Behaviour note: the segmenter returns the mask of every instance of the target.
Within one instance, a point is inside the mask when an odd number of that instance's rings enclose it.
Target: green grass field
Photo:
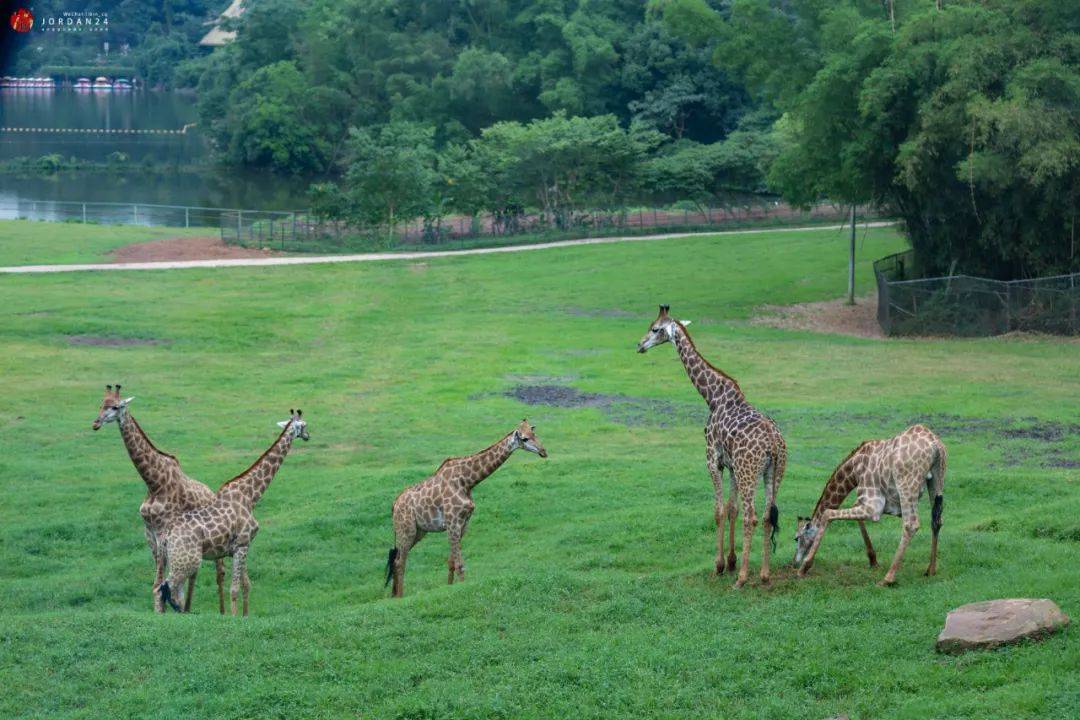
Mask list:
[[[108,261],[110,251],[125,245],[175,237],[217,235],[217,228],[177,228],[140,226],[81,224],[62,224],[24,220],[0,221],[0,266],[8,266],[44,263],[87,263]]]
[[[836,298],[845,286],[845,238],[836,230],[618,244],[439,260],[328,266],[10,276],[0,281],[3,400],[0,449],[0,717],[137,718],[519,718],[524,717],[911,718],[1070,717],[1080,712],[1075,629],[1038,643],[955,657],[936,654],[934,640],[950,607],[994,597],[1050,597],[1075,618],[1080,611],[1078,437],[1080,354],[1074,340],[1034,337],[964,340],[871,340],[765,328],[748,323],[756,306]],[[660,302],[670,303],[706,356],[737,378],[751,401],[779,421],[791,454],[779,499],[781,530],[777,564],[791,560],[795,515],[808,513],[832,467],[861,439],[895,434],[917,418],[939,432],[950,451],[938,577],[922,577],[929,553],[929,505],[894,589],[874,585],[885,571],[868,569],[856,525],[832,527],[809,578],[798,582],[790,568],[775,566],[771,587],[756,584],[761,534],[754,541],[752,584],[739,591],[711,574],[714,546],[712,487],[704,465],[703,407],[670,346],[634,353]],[[153,570],[137,510],[145,492],[113,425],[91,432],[104,384],[116,382],[135,398],[131,411],[157,445],[178,455],[187,473],[215,487],[246,467],[273,441],[289,407],[302,406],[313,440],[299,444],[255,511],[263,528],[250,551],[251,617],[218,617],[211,565],[203,564],[192,615],[153,615],[150,592]],[[463,543],[468,581],[446,586],[446,536],[430,534],[410,555],[404,601],[392,601],[383,587],[391,502],[403,486],[424,479],[445,456],[476,452],[510,430],[523,415],[533,422],[551,458],[519,453],[474,492],[477,508]],[[892,229],[877,229],[860,242],[859,290],[871,288],[870,261],[904,246]],[[512,396],[531,386],[566,386],[583,407],[527,405]],[[897,518],[869,526],[881,559],[888,562],[901,533]],[[85,228],[49,225],[55,243],[70,245]]]

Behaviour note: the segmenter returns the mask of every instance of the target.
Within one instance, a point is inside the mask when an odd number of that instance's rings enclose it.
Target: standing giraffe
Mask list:
[[[472,489],[502,465],[516,449],[521,448],[545,458],[547,453],[535,434],[535,429],[524,419],[514,430],[487,448],[472,455],[446,459],[430,478],[404,489],[393,503],[392,511],[395,545],[389,552],[386,583],[393,581],[393,597],[403,596],[403,579],[408,553],[426,533],[447,531],[449,539],[448,583],[453,585],[455,574],[463,581],[465,569],[461,552],[461,540],[474,507],[471,495]]]
[[[865,441],[847,456],[835,470],[826,487],[835,485],[846,489],[836,502],[836,507],[853,488],[857,491],[857,503],[849,509],[827,509],[820,500],[813,516],[803,522],[797,533],[795,563],[801,563],[798,576],[803,577],[811,566],[828,524],[835,519],[855,519],[862,525],[865,520],[878,521],[883,513],[901,516],[903,521],[903,534],[892,563],[880,585],[893,585],[902,558],[911,539],[920,527],[917,504],[925,487],[933,493],[931,554],[926,576],[936,574],[938,535],[942,525],[943,489],[947,455],[945,447],[939,438],[927,428],[917,423],[891,439]]]
[[[714,484],[717,535],[716,574],[724,573],[724,519],[729,522],[729,551],[726,568],[730,571],[735,569],[734,533],[737,514],[734,498],[741,497],[743,514],[743,539],[740,570],[734,587],[741,588],[747,581],[750,547],[757,520],[754,503],[757,482],[761,479],[765,484],[767,516],[763,526],[765,540],[762,553],[761,582],[768,583],[770,575],[770,545],[774,540],[778,519],[776,495],[784,474],[787,455],[785,442],[775,423],[749,403],[735,380],[703,358],[694,345],[683,323],[670,317],[668,305],[660,305],[660,313],[638,345],[638,353],[669,341],[674,344],[692,383],[708,404],[710,415],[705,430],[707,465]],[[727,503],[723,503],[723,471],[726,467],[729,472],[731,489]]]
[[[251,512],[285,459],[295,438],[310,439],[300,410],[290,411],[290,419],[277,423],[283,430],[275,441],[251,467],[222,486],[211,503],[183,515],[167,532],[164,543],[169,575],[160,590],[162,601],[180,613],[182,608],[172,595],[182,595],[184,580],[196,573],[202,558],[213,558],[219,561],[226,556],[232,556],[231,615],[237,615],[237,597],[242,588],[242,615],[247,617],[250,583],[245,565],[249,547],[260,527]]]
[[[109,422],[117,422],[123,442],[134,465],[147,486],[148,494],[140,507],[146,537],[156,565],[156,574],[152,589],[155,611],[165,612],[160,597],[159,588],[164,578],[165,558],[161,542],[165,530],[183,514],[213,501],[214,493],[209,487],[187,476],[182,470],[176,458],[156,448],[129,412],[128,405],[135,398],[120,399],[121,385],[107,385],[98,416],[91,427],[96,431]],[[220,614],[224,614],[224,563],[219,560],[216,564]],[[185,602],[185,609],[189,611],[196,578],[192,573]]]

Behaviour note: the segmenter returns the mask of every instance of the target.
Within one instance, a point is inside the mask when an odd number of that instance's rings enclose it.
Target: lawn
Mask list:
[[[1038,643],[952,658],[933,651],[946,611],[960,604],[996,597],[1050,597],[1074,617],[1080,612],[1078,438],[1080,355],[1075,341],[1035,336],[972,340],[872,340],[766,328],[748,323],[756,306],[836,298],[845,287],[845,237],[835,229],[554,249],[516,254],[348,265],[12,276],[0,282],[5,399],[0,424],[0,717],[455,718],[528,717],[909,718],[1069,717],[1080,713],[1074,629]],[[218,617],[211,565],[203,564],[192,615],[153,615],[150,594],[153,570],[137,509],[145,492],[113,425],[91,432],[104,383],[121,382],[147,435],[213,488],[245,468],[273,441],[290,407],[302,407],[313,439],[298,444],[255,511],[262,528],[250,553],[251,615],[248,619]],[[669,345],[639,356],[633,349],[662,302],[670,303],[706,357],[736,377],[752,402],[778,420],[791,454],[779,498],[781,533],[771,587],[756,583],[762,539],[755,537],[750,585],[736,592],[730,576],[714,577],[713,489],[704,465],[704,408]],[[929,555],[929,503],[894,589],[875,586],[884,571],[867,568],[857,525],[833,526],[809,577],[799,582],[789,567],[795,516],[810,511],[830,470],[860,439],[892,435],[916,419],[930,425],[950,448],[938,577],[921,576]],[[426,477],[446,456],[475,452],[508,432],[525,415],[551,455],[518,454],[474,491],[476,509],[463,543],[468,580],[446,586],[446,536],[430,534],[410,555],[404,600],[392,601],[383,586],[392,500],[403,487]],[[874,229],[859,243],[859,293],[871,288],[870,261],[904,246],[895,230]],[[901,524],[890,516],[869,528],[882,560],[890,559]],[[528,405],[513,396],[534,385],[573,388],[549,395],[583,401]],[[55,244],[70,244],[77,227],[49,225]]]
[[[48,263],[84,263],[108,261],[110,251],[125,245],[175,237],[217,235],[217,228],[180,228],[124,225],[66,224],[26,220],[0,221],[0,266],[6,266]]]

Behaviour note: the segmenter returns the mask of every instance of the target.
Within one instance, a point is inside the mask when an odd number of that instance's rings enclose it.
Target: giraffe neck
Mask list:
[[[829,478],[818,500],[811,517],[812,524],[820,527],[825,511],[838,508],[858,484],[858,474],[853,466],[852,457],[863,447],[860,445],[858,449],[845,458]]]
[[[168,483],[169,475],[164,469],[167,461],[174,460],[173,456],[163,452],[156,448],[132,416],[126,413],[118,421],[122,439],[132,462],[147,486],[150,494],[155,494],[163,490]]]
[[[513,439],[513,433],[511,432],[489,447],[471,456],[467,457],[465,465],[466,469],[462,477],[462,482],[469,491],[500,467],[510,456],[516,448]]]
[[[286,427],[275,441],[248,469],[225,484],[218,492],[219,496],[227,495],[240,498],[250,508],[254,507],[265,491],[284,461],[293,443],[294,436],[291,424]]]
[[[743,399],[743,395],[735,380],[713,366],[700,354],[685,328],[678,322],[674,326],[673,340],[690,381],[695,387],[711,408],[716,407],[730,401]]]

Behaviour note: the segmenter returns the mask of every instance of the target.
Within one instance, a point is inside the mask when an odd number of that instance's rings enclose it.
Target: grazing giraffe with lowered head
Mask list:
[[[521,448],[547,458],[547,452],[535,435],[535,429],[524,419],[515,429],[487,448],[472,455],[446,459],[430,478],[404,489],[394,501],[392,511],[395,545],[389,552],[386,585],[393,581],[392,596],[403,596],[403,580],[408,553],[426,533],[447,531],[449,540],[448,583],[453,584],[456,575],[463,582],[465,569],[461,551],[461,540],[475,505],[471,496],[472,489],[502,465],[516,449]]]
[[[707,465],[714,484],[717,535],[716,574],[724,573],[724,524],[728,521],[730,547],[726,567],[729,571],[735,568],[734,534],[737,512],[735,498],[741,498],[743,515],[743,540],[740,569],[735,588],[741,587],[747,582],[750,547],[757,520],[754,504],[757,482],[762,479],[765,485],[767,514],[763,527],[765,540],[762,554],[761,581],[767,583],[770,577],[770,545],[773,541],[778,521],[776,497],[786,466],[787,452],[783,436],[773,421],[750,404],[734,379],[705,360],[695,347],[683,323],[671,318],[668,305],[661,305],[659,313],[638,345],[638,353],[644,353],[650,348],[668,342],[673,343],[692,383],[708,404],[710,415],[705,430]],[[731,489],[726,505],[723,500],[723,470],[729,471]]]
[[[175,457],[156,448],[129,412],[127,407],[134,397],[120,398],[121,387],[118,383],[115,388],[108,384],[99,413],[91,427],[96,431],[109,422],[117,422],[125,446],[132,462],[147,486],[148,493],[140,508],[146,538],[156,564],[156,574],[152,589],[155,611],[164,613],[159,591],[165,572],[165,557],[162,545],[162,539],[166,529],[184,513],[212,502],[215,494],[209,487],[189,477],[184,473]],[[220,613],[224,615],[224,565],[219,559],[216,566]],[[194,589],[196,576],[191,574],[184,608],[189,611]]]
[[[290,411],[290,418],[277,424],[283,428],[278,438],[251,467],[222,486],[211,503],[185,514],[168,530],[164,542],[169,575],[161,587],[162,601],[181,613],[180,604],[174,596],[182,593],[184,580],[196,573],[203,558],[213,558],[219,561],[226,556],[232,556],[231,615],[237,615],[237,596],[242,590],[242,615],[247,616],[250,584],[246,564],[249,547],[259,528],[252,511],[285,459],[296,437],[309,441],[307,426],[300,410]]]
[[[892,563],[880,585],[893,585],[902,558],[911,539],[920,527],[917,504],[925,487],[932,492],[932,536],[930,560],[925,576],[936,574],[938,537],[942,525],[943,489],[947,457],[945,446],[935,434],[924,426],[916,424],[891,439],[864,441],[839,464],[826,486],[842,485],[857,492],[857,503],[849,509],[827,509],[820,500],[812,518],[801,520],[796,537],[795,564],[801,564],[798,576],[803,577],[811,566],[828,524],[836,519],[855,519],[862,525],[865,520],[878,521],[883,513],[900,516],[903,521],[903,534]]]

